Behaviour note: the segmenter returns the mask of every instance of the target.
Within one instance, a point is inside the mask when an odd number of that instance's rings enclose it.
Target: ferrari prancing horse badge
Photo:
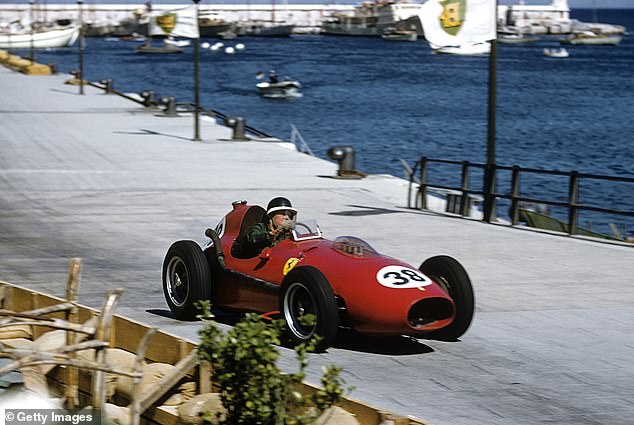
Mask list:
[[[297,258],[289,258],[285,264],[284,267],[283,271],[283,275],[286,276],[295,266],[299,261],[299,259]]]

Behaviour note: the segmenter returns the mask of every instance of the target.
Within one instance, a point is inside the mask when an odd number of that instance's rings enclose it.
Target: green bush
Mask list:
[[[283,374],[276,364],[280,354],[275,346],[280,344],[280,336],[285,328],[282,320],[265,322],[260,315],[250,313],[234,327],[226,332],[219,329],[209,311],[209,303],[200,303],[203,313],[200,317],[208,323],[199,331],[201,339],[198,351],[199,359],[211,362],[213,384],[219,388],[220,397],[226,412],[224,418],[219,415],[206,415],[205,420],[212,423],[239,425],[276,425],[280,424],[297,425],[310,424],[329,407],[338,402],[344,394],[343,380],[340,376],[341,369],[334,366],[324,367],[324,374],[321,379],[322,388],[310,394],[303,393],[298,389],[305,376],[305,370],[308,365],[307,353],[313,350],[317,342],[316,338],[307,344],[301,344],[295,347],[299,364],[298,372],[290,374]]]

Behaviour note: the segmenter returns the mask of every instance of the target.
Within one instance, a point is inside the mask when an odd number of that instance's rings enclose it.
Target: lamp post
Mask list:
[[[194,134],[193,141],[201,141],[200,135],[199,114],[199,107],[200,103],[199,92],[199,59],[200,39],[200,35],[194,39],[194,85],[195,95],[194,130]],[[201,0],[192,0],[196,6],[196,12],[195,23],[197,29],[198,27],[198,21],[199,15],[198,8],[198,4]]]
[[[33,12],[34,4],[34,0],[29,0],[30,10],[29,9],[30,23],[30,52],[29,57],[32,63],[35,61],[34,48],[34,24],[33,20],[34,16]]]
[[[82,95],[84,94],[84,55],[85,43],[83,25],[83,10],[82,6],[83,4],[83,0],[77,0],[78,10],[79,37],[79,71],[78,75],[79,81],[79,94]]]
[[[486,161],[483,184],[484,206],[483,217],[485,221],[490,223],[495,218],[496,204],[496,199],[494,195],[496,184],[496,171],[495,167],[496,157],[496,80],[497,46],[496,37],[490,41],[489,71],[488,94],[488,117],[487,138]],[[494,4],[494,19],[495,31],[497,34],[497,12],[498,4],[497,0],[493,2]]]
[[[487,139],[486,162],[484,173],[484,221],[489,222],[495,218],[495,197],[493,194],[495,191],[495,173],[496,151],[496,114],[495,110],[496,106],[496,61],[497,51],[496,40],[491,40],[491,50],[489,60],[489,85],[488,108],[488,124]]]

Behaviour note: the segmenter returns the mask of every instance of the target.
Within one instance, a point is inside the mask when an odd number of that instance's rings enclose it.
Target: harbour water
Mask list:
[[[326,157],[327,148],[336,145],[352,145],[357,151],[357,168],[367,173],[387,173],[403,177],[402,159],[411,165],[422,156],[461,161],[484,162],[486,158],[489,58],[433,55],[425,42],[393,42],[375,38],[304,35],[285,39],[243,38],[224,42],[228,46],[245,43],[246,51],[231,55],[203,50],[200,56],[201,105],[233,116],[244,116],[248,124],[276,137],[289,138],[292,124],[296,126],[317,156]],[[523,45],[498,45],[497,76],[497,164],[634,177],[634,101],[634,35],[629,33],[618,46],[567,46],[571,56],[564,59],[543,57],[543,48],[559,46],[556,38],[543,37],[538,43]],[[133,42],[88,38],[85,53],[85,76],[92,81],[112,77],[117,90],[129,93],[152,89],[160,96],[175,96],[179,103],[193,103],[193,56],[191,48],[181,55],[153,56],[135,54]],[[302,82],[304,97],[290,101],[261,98],[255,91],[255,73],[272,69]],[[581,202],[634,211],[634,185],[603,183],[581,186]],[[568,190],[566,179],[525,181],[522,188],[526,195],[565,198]],[[78,48],[36,52],[39,62],[56,64],[61,72],[78,68]],[[608,232],[607,222],[617,223],[627,232],[634,231],[634,219],[616,216],[605,219],[583,212],[578,223]],[[605,10],[598,11],[599,22],[623,25],[634,32],[634,10]],[[459,169],[441,169],[429,179],[458,185]],[[591,10],[572,10],[571,17],[588,22],[592,21]]]

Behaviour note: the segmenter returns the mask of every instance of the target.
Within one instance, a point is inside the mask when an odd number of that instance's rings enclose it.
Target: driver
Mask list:
[[[265,220],[252,226],[247,230],[246,237],[248,243],[257,248],[258,252],[267,247],[272,247],[291,236],[291,231],[294,226],[297,213],[296,209],[292,207],[291,203],[287,198],[281,197],[275,197],[267,204],[266,216]]]

